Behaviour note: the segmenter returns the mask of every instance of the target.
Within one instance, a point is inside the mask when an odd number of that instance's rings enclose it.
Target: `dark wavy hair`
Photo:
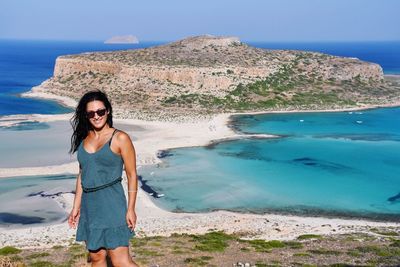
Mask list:
[[[96,100],[104,102],[105,107],[109,112],[107,120],[107,124],[111,127],[113,126],[112,115],[112,107],[110,102],[108,99],[106,94],[100,90],[91,90],[93,91],[86,92],[79,101],[74,114],[70,121],[70,123],[73,129],[73,133],[71,137],[71,147],[69,153],[72,154],[76,152],[82,140],[84,140],[88,134],[89,131],[93,129],[93,128],[86,116],[86,107],[89,102]]]

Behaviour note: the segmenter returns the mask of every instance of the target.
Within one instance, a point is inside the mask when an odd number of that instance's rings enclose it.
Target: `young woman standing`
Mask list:
[[[134,230],[136,223],[135,205],[138,185],[137,179],[135,150],[129,135],[120,130],[113,128],[112,113],[112,107],[105,93],[98,90],[85,93],[80,100],[76,109],[74,116],[71,120],[73,131],[70,154],[77,151],[77,157],[79,164],[79,172],[76,184],[76,192],[73,207],[68,219],[70,227],[77,228],[76,241],[85,241],[93,266],[107,266],[106,257],[108,253],[114,267],[137,266],[129,254],[129,241],[135,234]],[[123,167],[124,165],[128,181],[128,204],[121,184]]]

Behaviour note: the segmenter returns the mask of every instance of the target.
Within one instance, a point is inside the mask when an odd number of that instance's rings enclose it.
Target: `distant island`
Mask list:
[[[108,44],[135,44],[139,43],[138,39],[136,36],[130,35],[125,35],[123,36],[114,36],[109,39],[108,39],[103,43]]]
[[[336,56],[315,52],[292,50],[272,50],[253,47],[241,42],[238,37],[222,37],[206,35],[191,37],[164,45],[140,49],[106,52],[94,52],[58,57],[55,65],[54,76],[33,90],[79,99],[85,90],[97,88],[103,90],[110,96],[115,107],[131,114],[123,117],[134,117],[146,113],[150,116],[169,114],[180,114],[184,116],[192,114],[214,114],[228,112],[249,112],[299,110],[320,110],[364,107],[368,105],[386,105],[400,102],[400,85],[398,79],[386,78],[380,65],[356,59]]]

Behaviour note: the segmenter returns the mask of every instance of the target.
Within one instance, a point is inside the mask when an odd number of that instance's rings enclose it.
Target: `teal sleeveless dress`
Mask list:
[[[82,194],[80,213],[76,236],[76,241],[86,241],[86,246],[88,250],[96,250],[100,248],[113,249],[122,246],[129,246],[129,240],[135,236],[135,232],[130,230],[126,222],[127,203],[121,182],[123,167],[123,161],[122,156],[115,154],[110,148],[112,139],[117,129],[115,129],[109,141],[95,153],[88,153],[83,146],[83,140],[80,144],[77,151],[77,158],[82,170],[81,177],[82,188],[85,190]]]

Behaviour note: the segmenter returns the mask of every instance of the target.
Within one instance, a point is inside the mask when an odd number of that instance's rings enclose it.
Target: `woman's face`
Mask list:
[[[103,128],[107,121],[109,111],[107,111],[105,106],[103,102],[98,100],[93,100],[95,101],[88,102],[86,106],[86,116],[90,123],[94,128],[99,129]]]

